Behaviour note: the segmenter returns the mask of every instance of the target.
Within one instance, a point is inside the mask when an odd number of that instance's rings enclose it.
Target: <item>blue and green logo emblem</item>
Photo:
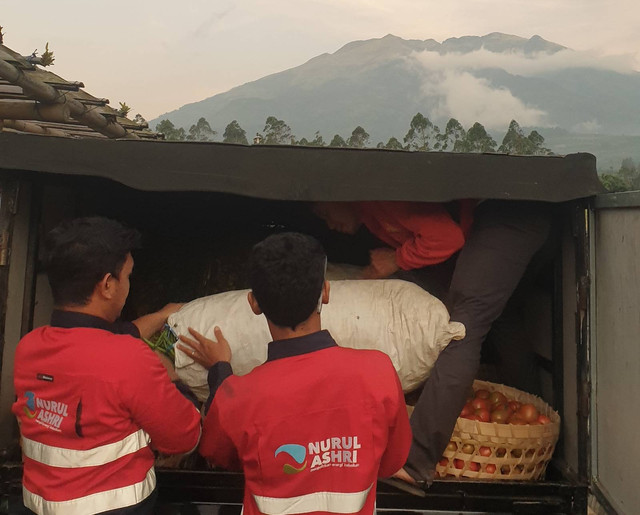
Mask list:
[[[283,444],[275,452],[274,457],[277,457],[280,453],[284,453],[291,457],[297,464],[302,466],[297,468],[288,463],[284,464],[283,471],[287,474],[296,474],[302,472],[307,467],[306,456],[306,449],[304,446],[296,444]]]
[[[28,399],[26,402],[27,406],[23,408],[24,413],[28,418],[33,419],[36,415],[35,395],[32,391],[27,391],[24,396]]]

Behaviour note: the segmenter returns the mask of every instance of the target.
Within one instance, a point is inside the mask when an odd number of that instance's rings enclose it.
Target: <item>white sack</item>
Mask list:
[[[377,349],[389,355],[397,372],[405,392],[415,389],[427,378],[439,354],[451,340],[463,339],[465,332],[463,324],[449,321],[449,315],[442,302],[413,283],[397,280],[331,281],[330,302],[322,307],[322,327],[328,330],[340,346],[364,349]],[[194,300],[169,317],[169,323],[178,335],[189,335],[188,326],[214,340],[213,327],[220,327],[232,350],[231,364],[235,374],[244,375],[267,359],[267,345],[271,340],[265,317],[253,315],[247,300],[248,289],[222,293]],[[175,367],[178,375],[194,392],[201,401],[208,398],[207,371],[180,350],[176,349]]]

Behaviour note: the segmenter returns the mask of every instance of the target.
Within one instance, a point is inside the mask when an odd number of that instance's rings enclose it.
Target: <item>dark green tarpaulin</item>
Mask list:
[[[294,200],[388,200],[445,201],[461,198],[489,198],[551,201],[556,202],[591,196],[604,191],[597,177],[595,156],[584,153],[563,156],[514,156],[495,154],[471,154],[283,146],[250,146],[207,143],[57,138],[4,132],[0,134],[0,174],[9,171],[104,177],[136,189],[151,191],[213,191],[269,199]]]

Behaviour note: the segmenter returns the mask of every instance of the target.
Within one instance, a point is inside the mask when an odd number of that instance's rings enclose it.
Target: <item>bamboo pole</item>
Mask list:
[[[4,119],[4,127],[13,130],[35,134],[52,136],[69,137],[69,134],[61,130],[57,129],[41,127],[39,124],[21,120],[8,120]]]
[[[60,123],[68,123],[73,121],[71,115],[69,106],[66,104],[40,104],[36,102],[4,102],[0,101],[0,118],[12,120],[33,120],[46,121]]]
[[[42,102],[50,104],[68,104],[72,118],[80,121],[95,130],[112,138],[120,138],[139,139],[137,135],[129,133],[121,125],[108,121],[104,116],[97,112],[86,108],[82,103],[68,95],[62,94],[51,86],[30,77],[22,71],[0,59],[0,76],[23,89],[24,93]]]

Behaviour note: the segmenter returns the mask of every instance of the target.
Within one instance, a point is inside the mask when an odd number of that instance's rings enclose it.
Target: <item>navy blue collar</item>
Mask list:
[[[267,362],[283,358],[295,356],[331,347],[338,345],[327,330],[322,330],[311,334],[299,337],[281,340],[273,341],[268,345],[268,351]]]
[[[139,329],[133,323],[125,321],[119,320],[112,323],[104,319],[88,314],[74,311],[54,310],[51,317],[51,326],[65,328],[92,328],[105,330],[115,334],[127,334],[136,337],[140,337]]]

